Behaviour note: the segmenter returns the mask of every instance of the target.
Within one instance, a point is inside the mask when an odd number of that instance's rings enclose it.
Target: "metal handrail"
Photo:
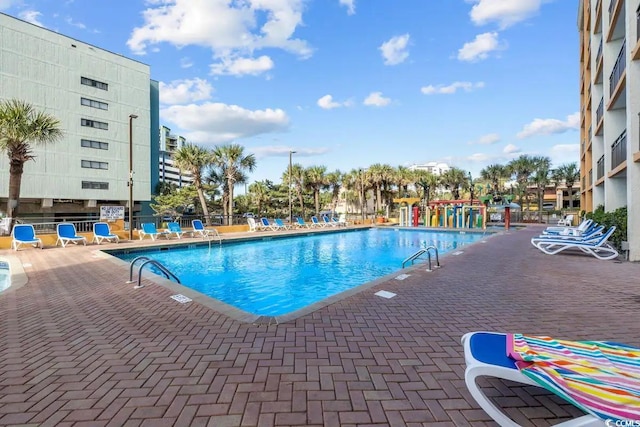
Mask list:
[[[140,266],[138,272],[138,276],[137,285],[133,288],[138,289],[145,286],[141,284],[142,270],[146,264],[150,264],[154,265],[169,279],[174,279],[178,284],[182,284],[181,283],[178,277],[170,271],[163,265],[161,263],[146,256],[139,256],[132,260],[130,264],[129,279],[128,283],[133,283],[133,270],[134,264],[138,261],[144,261]]]
[[[425,253],[427,253],[428,259],[429,267],[427,271],[432,271],[431,256],[430,250],[434,249],[436,261],[436,268],[440,268],[438,249],[434,246],[429,246],[419,250],[415,253],[409,257],[404,260],[402,264],[402,268],[405,268],[406,262],[407,264],[410,260],[413,266],[415,260]]]

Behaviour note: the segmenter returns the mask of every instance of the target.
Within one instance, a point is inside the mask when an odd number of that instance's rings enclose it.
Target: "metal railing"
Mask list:
[[[138,272],[138,276],[137,285],[133,288],[138,289],[144,287],[141,283],[142,271],[146,264],[150,264],[158,269],[166,278],[170,280],[172,279],[179,284],[181,284],[179,278],[158,261],[152,259],[146,256],[139,256],[134,259],[130,262],[129,279],[126,283],[133,283],[133,272],[134,264],[138,261],[143,261],[140,265]]]
[[[597,162],[596,170],[596,174],[597,180],[599,180],[604,177],[605,166],[604,161],[605,161],[604,156],[603,154]]]
[[[593,169],[590,169],[588,173],[588,183],[590,187],[593,183]]]
[[[599,63],[602,58],[603,44],[602,38],[600,41],[598,50],[596,56],[596,65]]]
[[[604,97],[602,97],[597,108],[596,113],[596,125],[597,127],[599,123],[603,116],[604,110]]]
[[[612,72],[610,76],[610,89],[609,93],[611,97],[620,79],[626,68],[626,40],[622,45],[622,46],[615,63]]]
[[[613,18],[615,9],[618,2],[618,0],[611,0],[609,6],[608,13],[609,11],[609,22],[611,22],[612,18]]]
[[[636,28],[637,36],[637,40],[640,40],[640,4],[636,12],[636,23],[637,27]]]
[[[626,160],[626,130],[624,130],[612,145],[611,148],[611,169],[614,169]]]

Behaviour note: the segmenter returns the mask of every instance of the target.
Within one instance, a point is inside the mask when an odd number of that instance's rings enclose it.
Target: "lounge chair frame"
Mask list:
[[[39,247],[43,250],[43,244],[41,239],[36,237],[35,228],[30,224],[15,224],[12,233],[12,249],[17,251],[21,245],[31,245],[35,247]],[[22,230],[26,230],[30,229],[32,233],[29,233],[31,238],[28,240],[17,239],[15,236],[16,232],[16,229],[18,229],[20,235]]]
[[[94,236],[91,243],[95,242],[99,245],[104,241],[110,242],[119,243],[119,237],[111,232],[109,224],[104,222],[98,222],[93,224],[93,232]],[[101,231],[101,229],[103,230],[106,228],[107,233],[106,234]]]
[[[501,427],[519,427],[519,425],[511,419],[498,408],[480,388],[477,384],[477,378],[482,376],[499,378],[533,386],[540,387],[538,384],[521,373],[514,363],[512,367],[502,366],[478,359],[473,350],[473,341],[480,338],[480,334],[486,334],[491,335],[493,339],[504,337],[505,346],[501,348],[495,348],[496,353],[501,351],[506,358],[506,334],[487,332],[472,332],[464,335],[461,340],[464,350],[465,361],[467,366],[465,372],[465,382],[472,396],[484,411],[496,421]],[[592,415],[588,414],[583,416],[557,424],[555,426],[572,427],[580,427],[603,426],[603,421]]]
[[[74,224],[69,222],[62,222],[57,224],[56,228],[57,230],[57,234],[56,247],[59,243],[63,248],[70,243],[76,244],[82,242],[85,247],[87,243],[86,238],[77,234],[77,231]],[[74,232],[72,233],[63,231],[64,235],[60,231],[65,229]]]

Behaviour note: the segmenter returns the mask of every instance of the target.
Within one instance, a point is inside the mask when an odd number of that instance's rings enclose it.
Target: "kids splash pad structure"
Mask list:
[[[394,203],[401,203],[399,223],[400,226],[423,226],[435,228],[468,229],[486,229],[489,208],[494,208],[498,210],[504,210],[504,224],[507,231],[511,226],[511,210],[520,208],[518,204],[512,203],[512,195],[501,196],[497,197],[489,195],[482,197],[478,200],[437,200],[429,201],[426,207],[421,206],[422,200],[418,198],[405,198],[393,199]]]
[[[471,228],[486,229],[486,205],[474,205],[472,200],[438,200],[430,201],[426,208],[421,208],[420,205],[421,200],[417,198],[401,198],[392,200],[402,205],[400,208],[400,215],[399,222],[400,226],[423,226],[437,228],[452,228],[454,229]]]

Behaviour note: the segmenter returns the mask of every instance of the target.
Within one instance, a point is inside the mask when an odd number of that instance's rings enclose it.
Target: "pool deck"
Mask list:
[[[572,339],[610,340],[640,346],[640,295],[638,262],[600,261],[586,255],[545,255],[530,245],[529,239],[542,230],[535,224],[523,230],[502,233],[466,248],[461,254],[442,257],[442,268],[427,273],[423,264],[403,272],[411,275],[403,281],[392,279],[286,323],[258,324],[240,322],[195,301],[184,305],[169,298],[174,292],[145,278],[145,288],[136,290],[128,283],[128,269],[96,253],[98,249],[131,246],[127,243],[9,251],[0,251],[2,257],[15,257],[22,265],[29,282],[0,293],[0,425],[117,426],[436,426],[495,425],[473,400],[464,383],[464,362],[460,338],[464,333],[479,330],[520,332]],[[579,414],[577,409],[539,389],[495,380],[486,381],[490,393],[516,421],[526,426],[548,425]],[[372,295],[380,289],[398,293],[392,300]]]

